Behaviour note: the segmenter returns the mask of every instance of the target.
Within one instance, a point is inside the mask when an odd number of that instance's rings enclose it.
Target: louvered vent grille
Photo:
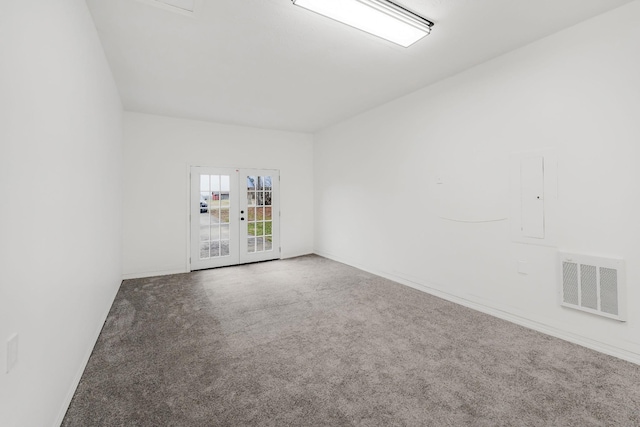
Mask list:
[[[570,262],[563,262],[563,288],[564,302],[574,305],[579,305],[579,293],[578,286],[579,288],[578,275],[577,271],[578,269],[578,264]]]
[[[601,310],[606,313],[613,314],[617,314],[619,310],[618,307],[618,285],[617,270],[608,268],[600,267],[600,283],[601,305]]]
[[[560,257],[561,287],[560,291],[561,305],[622,321],[626,321],[624,278],[624,261],[619,259],[604,258],[575,254],[561,253]]]

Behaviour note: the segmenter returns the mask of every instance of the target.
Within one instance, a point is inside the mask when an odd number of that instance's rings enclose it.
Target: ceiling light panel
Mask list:
[[[294,4],[301,7],[390,41],[404,47],[410,46],[430,33],[433,23],[425,18],[413,13],[394,3],[386,0],[292,0]]]

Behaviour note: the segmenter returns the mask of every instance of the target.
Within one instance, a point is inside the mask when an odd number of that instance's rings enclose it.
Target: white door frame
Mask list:
[[[270,169],[250,169],[189,166],[189,210],[188,253],[187,266],[190,271],[262,261],[280,258],[280,248],[279,171]],[[206,207],[200,207],[201,196],[206,197],[208,193],[219,191],[223,188],[201,187],[201,175],[229,177],[228,202],[224,203],[213,199],[212,194],[205,202]],[[257,177],[270,177],[271,188],[261,188],[258,182],[264,182]],[[216,256],[201,255],[204,249],[216,251]],[[202,242],[202,233],[209,233],[209,240]],[[248,177],[253,177],[257,186],[252,187]],[[211,216],[210,210],[220,213],[216,216]],[[250,242],[253,246],[249,249]]]

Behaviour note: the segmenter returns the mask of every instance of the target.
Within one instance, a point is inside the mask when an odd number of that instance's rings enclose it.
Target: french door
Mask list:
[[[191,196],[190,200],[191,234],[190,269],[196,270],[276,259],[280,258],[279,231],[279,171],[273,170],[191,167]]]

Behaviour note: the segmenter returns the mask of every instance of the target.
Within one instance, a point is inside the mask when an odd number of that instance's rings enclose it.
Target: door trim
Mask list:
[[[187,165],[187,223],[186,230],[187,236],[186,243],[187,249],[186,268],[188,272],[220,267],[238,265],[263,261],[281,259],[280,226],[281,213],[280,208],[280,195],[279,191],[280,181],[280,169],[263,169],[205,166],[195,165]],[[196,191],[193,184],[193,171],[199,169],[211,171],[211,175],[220,174],[229,174],[230,180],[235,182],[237,196],[235,206],[230,206],[230,216],[240,217],[241,206],[247,208],[246,174],[243,180],[239,179],[243,173],[260,176],[271,175],[273,180],[272,208],[273,226],[272,232],[273,238],[273,251],[260,254],[242,254],[241,250],[247,247],[246,221],[236,221],[237,229],[235,233],[238,240],[235,246],[237,250],[237,262],[226,263],[222,261],[221,265],[201,266],[194,267],[194,257],[199,257],[199,251],[194,252],[193,217],[194,207],[199,198],[194,199],[196,193],[200,194],[200,188]],[[239,230],[245,226],[244,233]],[[240,241],[244,235],[244,244]],[[233,229],[232,220],[229,227]]]

